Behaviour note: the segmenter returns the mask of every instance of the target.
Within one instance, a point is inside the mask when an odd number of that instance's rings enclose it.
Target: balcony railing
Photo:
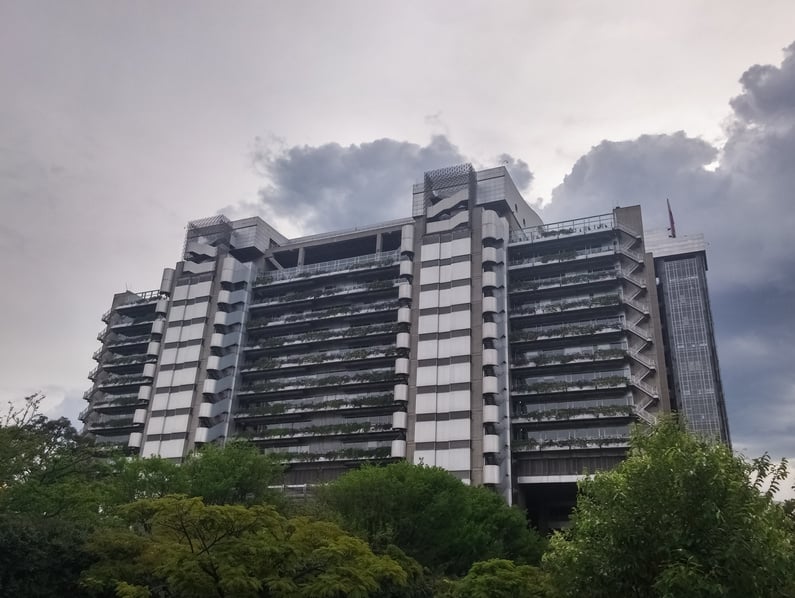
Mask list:
[[[257,349],[299,344],[313,342],[363,337],[375,335],[391,334],[397,332],[397,324],[377,324],[336,329],[312,331],[294,335],[275,336],[258,339],[251,339],[247,346],[248,349]]]
[[[255,430],[251,432],[250,438],[254,440],[263,440],[287,438],[342,436],[354,434],[363,434],[389,431],[393,428],[391,423],[354,422],[341,424],[309,426],[301,428],[272,427],[262,430]]]
[[[348,361],[354,361],[394,356],[398,353],[395,347],[379,347],[378,348],[360,349],[338,352],[317,353],[283,358],[263,358],[244,366],[243,371],[263,371],[307,365],[318,365]]]
[[[131,336],[121,336],[107,343],[107,347],[112,347],[124,345],[138,344],[143,343],[148,343],[150,339],[150,334],[143,334],[145,335]]]
[[[579,407],[575,406],[563,408],[551,409],[541,409],[529,411],[519,414],[513,416],[512,423],[517,424],[530,422],[561,421],[581,419],[592,419],[622,417],[630,417],[635,413],[635,408],[631,405],[611,405]]]
[[[134,375],[120,376],[109,376],[97,384],[98,387],[125,386],[146,384],[146,380],[138,374],[132,374]]]
[[[614,255],[619,252],[619,248],[612,246],[602,246],[604,247],[582,249],[578,250],[569,250],[524,258],[517,258],[510,260],[509,267],[526,266],[534,266],[551,264],[556,263]]]
[[[614,215],[610,213],[592,217],[563,221],[519,230],[512,232],[509,238],[509,243],[536,242],[550,239],[589,234],[597,232],[610,230],[616,228]]]
[[[294,402],[280,401],[267,404],[241,408],[237,410],[235,417],[239,419],[284,415],[296,413],[301,413],[331,411],[377,407],[394,406],[395,402],[392,394],[377,394],[373,395],[364,395],[351,397],[343,395],[334,396],[315,401],[306,401]]]
[[[391,455],[391,446],[365,449],[353,448],[342,449],[323,453],[311,452],[268,452],[284,463],[309,462],[336,461],[348,460],[352,461],[378,459],[389,458]]]
[[[326,387],[387,382],[395,380],[395,374],[393,370],[365,372],[353,375],[333,375],[292,379],[288,381],[273,381],[259,382],[244,386],[240,389],[240,393],[254,393],[254,394],[288,390],[295,390],[307,388]]]
[[[390,266],[400,261],[400,250],[393,251],[384,252],[348,258],[278,270],[268,272],[259,276],[255,282],[255,287],[296,278],[309,277],[322,274],[368,268]]]
[[[511,447],[513,452],[529,452],[543,450],[578,449],[612,447],[627,447],[629,443],[629,436],[603,436],[601,437],[575,438],[549,439],[541,439],[531,438],[520,440],[512,440]]]
[[[562,353],[540,352],[533,354],[526,354],[518,356],[514,359],[512,366],[517,367],[541,367],[551,365],[565,365],[575,363],[583,363],[614,360],[627,357],[629,353],[626,349],[616,348],[611,349],[598,349],[594,351],[587,351],[568,353]]]
[[[560,376],[552,380],[544,380],[536,382],[515,381],[512,388],[512,393],[519,394],[538,394],[561,393],[586,390],[619,388],[627,386],[630,381],[628,377],[622,373],[594,377],[593,375],[576,375]]]
[[[261,299],[256,299],[252,304],[253,308],[275,305],[281,305],[292,302],[317,299],[336,296],[342,296],[362,292],[369,292],[386,289],[393,288],[400,282],[396,279],[389,279],[369,282],[364,284],[349,285],[329,287],[304,291],[297,291]]]
[[[619,294],[610,294],[606,295],[601,295],[568,301],[546,302],[542,302],[512,307],[509,313],[511,317],[542,314],[556,313],[578,309],[590,309],[618,305],[621,303],[622,299]]]
[[[540,340],[582,336],[620,331],[625,327],[619,318],[579,322],[575,324],[563,325],[540,326],[511,332],[509,340],[512,342],[529,342]]]
[[[307,311],[297,314],[292,314],[271,318],[264,318],[252,319],[248,325],[249,329],[254,328],[287,324],[308,321],[314,321],[346,316],[352,316],[390,310],[397,309],[398,305],[396,301],[385,301],[355,306],[341,306],[319,311]]]

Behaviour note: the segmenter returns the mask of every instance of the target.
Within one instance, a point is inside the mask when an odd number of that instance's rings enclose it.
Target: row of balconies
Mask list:
[[[405,457],[405,440],[393,440],[391,446],[371,448],[345,448],[321,453],[305,451],[299,452],[282,452],[268,451],[283,463],[329,462],[344,461],[368,461],[378,459],[386,459],[390,457]]]
[[[345,328],[309,331],[297,334],[274,336],[270,336],[266,338],[251,338],[245,350],[256,350],[268,348],[313,343],[337,341],[347,339],[356,339],[373,336],[393,335],[397,330],[397,325],[391,323],[375,324]]]
[[[275,427],[269,426],[263,429],[255,429],[245,434],[254,440],[261,441],[287,439],[318,438],[360,436],[388,432],[401,427],[389,423],[352,422],[336,424],[307,426],[298,428],[294,427]],[[402,428],[405,429],[405,418],[395,418],[395,423],[402,424]]]
[[[350,397],[325,399],[314,401],[303,400],[297,401],[277,401],[245,407],[238,410],[234,416],[238,419],[246,419],[263,417],[284,416],[315,412],[342,411],[392,406],[396,402],[392,393],[356,395]]]
[[[371,313],[394,310],[397,306],[396,301],[383,301],[385,302],[372,303],[353,306],[346,305],[317,311],[307,311],[297,314],[291,314],[270,318],[260,318],[252,319],[248,324],[248,329],[263,327],[275,326],[305,322],[313,322],[335,318],[353,316]]]
[[[382,268],[394,265],[400,258],[400,252],[397,250],[387,252],[383,252],[362,256],[337,260],[267,272],[259,276],[254,283],[255,287],[284,282],[299,278],[306,278],[363,269]]]
[[[579,392],[588,390],[611,389],[625,387],[630,383],[630,379],[625,375],[612,374],[601,376],[562,376],[555,380],[532,382],[524,380],[518,380],[514,382],[512,390],[513,394],[547,394],[573,392]]]
[[[614,216],[611,213],[592,217],[563,221],[515,231],[511,233],[509,240],[510,244],[532,243],[563,238],[597,234],[602,234],[613,231],[616,227]]]
[[[587,260],[613,256],[617,253],[617,248],[609,245],[593,248],[564,250],[556,253],[548,253],[526,257],[513,257],[509,262],[510,269],[525,268],[556,264],[565,262]]]
[[[373,348],[359,348],[347,351],[311,353],[278,358],[264,357],[244,366],[242,371],[247,372],[264,371],[313,365],[318,365],[383,358],[393,356],[397,353],[397,349],[393,347],[375,347]],[[401,339],[405,345],[406,338]],[[408,333],[401,333],[407,337]],[[211,368],[208,361],[208,370]]]
[[[536,315],[551,314],[576,310],[589,309],[597,309],[607,307],[620,305],[622,298],[620,294],[607,294],[565,301],[536,302],[532,304],[518,305],[511,308],[509,316],[513,318]]]
[[[390,279],[386,280],[378,280],[359,284],[341,285],[290,292],[271,297],[255,298],[251,307],[254,309],[276,305],[280,306],[296,302],[309,301],[325,298],[351,295],[361,293],[371,293],[393,288],[398,284],[398,279]]]
[[[611,318],[580,322],[575,324],[540,326],[518,330],[510,333],[510,342],[515,343],[522,343],[558,339],[572,337],[582,337],[619,332],[626,327],[620,318]]]
[[[625,436],[608,436],[588,438],[537,439],[532,437],[526,439],[516,440],[512,441],[511,448],[513,453],[532,452],[554,450],[588,449],[611,448],[627,448],[629,445],[629,435]]]
[[[628,357],[629,353],[625,348],[610,348],[608,349],[600,349],[589,351],[582,351],[566,353],[562,352],[558,352],[542,351],[530,354],[521,354],[514,357],[511,365],[515,368],[530,368],[561,365],[607,361],[611,361]]]
[[[260,381],[244,386],[240,389],[240,394],[261,394],[270,392],[311,388],[330,387],[369,384],[378,384],[393,380],[395,375],[394,370],[364,372],[352,375],[343,374],[292,379],[288,381]]]
[[[516,412],[512,417],[512,424],[528,424],[536,422],[565,421],[583,419],[604,419],[633,417],[635,410],[632,405],[622,404],[624,405],[582,406],[574,406],[563,408],[547,409],[536,409],[523,412]]]

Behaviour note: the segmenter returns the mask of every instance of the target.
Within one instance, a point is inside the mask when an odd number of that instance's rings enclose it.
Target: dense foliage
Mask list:
[[[50,420],[37,414],[35,395],[22,411],[11,411],[0,423],[0,597],[188,598],[265,597],[455,598],[678,597],[795,597],[795,525],[792,502],[780,506],[771,499],[786,470],[764,457],[749,464],[722,446],[705,443],[688,435],[673,421],[665,421],[652,431],[635,435],[630,456],[620,467],[583,482],[572,527],[547,543],[527,525],[524,514],[485,488],[470,488],[440,469],[400,463],[355,470],[318,491],[315,499],[293,504],[271,489],[281,482],[282,467],[244,441],[206,447],[179,465],[167,460],[130,458],[100,447],[76,432],[66,420]]]

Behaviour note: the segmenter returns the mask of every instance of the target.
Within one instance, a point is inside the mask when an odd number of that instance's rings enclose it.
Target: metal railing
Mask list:
[[[307,277],[320,274],[359,269],[382,265],[391,265],[400,261],[400,250],[384,252],[324,262],[272,271],[262,274],[255,282],[255,286],[292,279],[298,277]]]
[[[509,238],[509,243],[528,242],[536,242],[556,238],[579,235],[583,235],[616,228],[615,220],[612,213],[596,216],[559,222],[517,230],[512,232]]]

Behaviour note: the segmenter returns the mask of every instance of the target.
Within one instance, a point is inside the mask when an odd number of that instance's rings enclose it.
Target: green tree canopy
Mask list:
[[[552,595],[547,577],[539,568],[528,565],[518,565],[512,561],[500,559],[493,559],[475,563],[465,577],[453,584],[452,598],[545,598]]]
[[[252,598],[266,596],[276,598],[365,598],[376,594],[383,586],[406,583],[406,572],[391,557],[375,555],[363,541],[346,533],[334,524],[302,518],[286,519],[270,505],[205,505],[200,498],[169,496],[164,498],[139,500],[121,509],[124,525],[98,531],[89,545],[98,561],[83,575],[84,590],[94,596],[118,595],[132,597],[166,595],[178,598]]]
[[[487,489],[468,487],[443,469],[399,462],[383,467],[367,466],[347,474],[333,482],[319,493],[319,500],[340,516],[345,527],[364,536],[376,549],[392,543],[432,570],[455,575],[464,575],[474,562],[491,558],[506,558],[528,563],[539,562],[544,543],[538,534],[528,528],[524,513],[505,504],[502,498]]]
[[[563,597],[705,597],[754,598],[793,596],[795,564],[791,526],[780,506],[774,503],[770,494],[761,492],[763,478],[780,471],[764,458],[750,465],[724,445],[706,442],[687,434],[675,420],[665,420],[649,433],[635,432],[629,457],[613,471],[600,473],[582,483],[572,525],[566,533],[554,537],[544,561]]]

